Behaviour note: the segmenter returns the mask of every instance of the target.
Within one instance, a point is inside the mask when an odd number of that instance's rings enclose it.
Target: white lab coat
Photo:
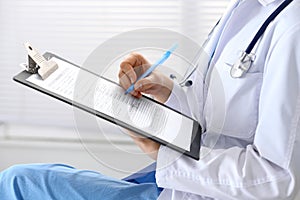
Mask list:
[[[199,161],[183,156],[167,147],[161,146],[158,153],[156,177],[158,186],[165,188],[158,199],[214,199],[227,200],[236,199],[240,200],[249,199],[300,199],[300,196],[296,197],[300,188],[300,66],[300,0],[294,0],[269,26],[255,50],[256,57],[252,67],[243,78],[234,79],[229,75],[230,68],[226,63],[233,64],[239,56],[239,51],[245,50],[259,28],[272,11],[278,7],[282,0],[242,0],[239,4],[233,1],[212,35],[206,50],[209,57],[213,55],[210,67],[199,68],[199,73],[194,73],[192,86],[185,89],[175,85],[167,105],[176,108],[198,120],[205,130],[201,150],[202,157]],[[209,144],[217,135],[221,134],[215,145]]]

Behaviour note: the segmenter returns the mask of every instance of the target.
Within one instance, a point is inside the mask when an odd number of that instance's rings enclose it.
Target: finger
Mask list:
[[[122,88],[123,87],[126,91],[131,85],[130,81],[128,77],[129,76],[126,76],[123,72],[118,75],[120,75],[119,82]],[[140,92],[134,90],[134,92],[133,90],[130,94],[135,97],[138,98],[142,97],[141,96]],[[121,75],[122,74],[124,75]]]
[[[122,88],[124,88],[126,91],[131,85],[130,81],[128,77],[129,76],[125,76],[127,75],[123,73],[125,72],[121,72],[119,73],[120,79],[119,77],[119,82]],[[137,98],[141,98],[142,96],[141,92],[140,91],[132,90],[134,91],[130,92],[131,95]]]
[[[128,57],[128,62],[129,60],[131,65],[132,63],[132,66],[136,67],[137,66],[146,66],[144,67],[148,66],[149,68],[149,64],[150,64],[141,54],[133,52],[134,53],[131,53]],[[145,69],[144,70],[148,69],[147,68]]]
[[[135,132],[128,130],[127,132],[129,136],[136,140],[143,138],[145,138],[145,137],[139,134],[138,134]]]
[[[133,68],[133,65],[132,65],[126,61],[123,61],[120,65],[121,72],[119,74],[121,73],[122,75],[124,74],[129,78],[130,82],[130,83],[134,83],[136,81],[137,77],[137,76]]]
[[[127,75],[128,75],[132,83],[136,81],[137,77],[137,76],[136,72],[143,71],[141,68],[146,63],[148,63],[149,62],[145,60],[143,56],[137,53],[131,53],[120,65],[121,70]]]
[[[147,94],[151,94],[149,95],[157,93],[157,90],[152,88],[148,89],[147,89],[143,91],[143,93]]]
[[[119,73],[119,82],[121,86],[125,89],[129,88],[131,84],[131,81],[130,81],[128,76],[123,72],[123,71]]]
[[[148,77],[147,77],[138,81],[139,82],[136,82],[134,86],[136,91],[143,92],[146,90],[147,90],[153,87],[154,85],[152,78],[150,76]]]
[[[134,91],[136,92],[136,96],[135,94],[134,97],[139,99],[140,98],[142,97],[142,93],[138,91]]]
[[[136,80],[137,76],[140,76],[150,65],[150,64],[141,54],[135,53],[131,53],[120,65],[121,70],[125,72],[123,73],[127,74],[128,71],[128,75],[130,78],[132,75],[132,70],[136,71],[135,72],[135,75],[136,77],[131,77],[135,80],[133,82]],[[132,80],[131,78],[130,80]]]

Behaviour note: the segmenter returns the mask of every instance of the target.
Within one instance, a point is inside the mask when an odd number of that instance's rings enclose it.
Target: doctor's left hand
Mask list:
[[[142,136],[137,134],[133,132],[128,130],[128,133],[135,143],[139,146],[141,150],[145,153],[151,158],[155,160],[157,160],[158,151],[160,146],[160,144]]]

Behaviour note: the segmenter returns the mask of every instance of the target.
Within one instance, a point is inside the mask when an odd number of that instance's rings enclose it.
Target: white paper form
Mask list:
[[[190,151],[191,140],[193,127],[193,121],[172,110],[158,104],[146,98],[137,99],[129,95],[124,95],[124,90],[118,85],[107,80],[92,74],[64,61],[54,57],[53,60],[58,64],[59,68],[45,80],[43,80],[36,74],[30,76],[27,80],[28,81],[58,95],[107,115],[145,132],[149,134],[181,148],[185,150]]]

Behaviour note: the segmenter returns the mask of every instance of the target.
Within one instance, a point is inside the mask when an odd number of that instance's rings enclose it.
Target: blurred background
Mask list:
[[[153,162],[136,147],[128,136],[119,128],[105,122],[101,122],[101,128],[105,134],[100,136],[87,128],[86,135],[89,139],[84,142],[92,145],[82,144],[74,120],[74,111],[72,107],[59,101],[25,87],[12,81],[12,77],[22,70],[19,64],[27,61],[27,56],[23,43],[28,41],[42,53],[48,51],[56,54],[76,64],[81,65],[92,51],[103,42],[121,33],[142,28],[162,28],[182,33],[200,44],[204,42],[208,34],[225,10],[230,0],[93,0],[0,0],[0,133],[0,171],[12,165],[22,163],[63,163],[72,165],[78,168],[96,170],[115,177],[123,177]]]

